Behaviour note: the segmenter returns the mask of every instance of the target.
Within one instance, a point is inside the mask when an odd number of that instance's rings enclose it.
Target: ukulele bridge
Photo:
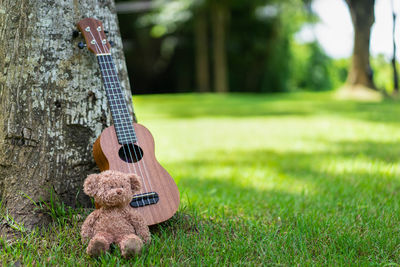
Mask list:
[[[135,195],[130,203],[131,207],[136,208],[145,206],[155,204],[159,201],[159,195],[155,192],[149,192],[147,193],[146,193]]]

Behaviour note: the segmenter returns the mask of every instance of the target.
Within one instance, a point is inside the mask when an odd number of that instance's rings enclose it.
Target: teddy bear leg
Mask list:
[[[120,247],[122,256],[126,258],[136,255],[140,253],[143,246],[143,242],[139,237],[134,234],[129,234],[131,235],[124,236],[120,242],[118,243]]]
[[[91,256],[98,256],[108,250],[111,243],[111,241],[106,234],[99,233],[95,235],[90,241],[87,248],[87,253]]]

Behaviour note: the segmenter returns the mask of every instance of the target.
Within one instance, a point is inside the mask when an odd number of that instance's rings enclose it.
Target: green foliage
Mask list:
[[[330,68],[330,78],[332,79],[333,83],[333,88],[338,88],[344,84],[347,78],[350,64],[350,58],[344,58],[340,59],[333,59],[332,62],[332,68]]]
[[[117,248],[96,259],[89,258],[85,253],[86,244],[81,243],[79,232],[81,223],[90,211],[78,208],[73,215],[62,212],[59,204],[50,205],[54,215],[69,219],[56,220],[47,230],[24,234],[17,240],[10,242],[0,239],[0,261],[3,265],[44,266],[175,266],[298,265],[302,266],[317,265],[341,266],[398,265],[400,261],[399,244],[400,205],[398,199],[400,184],[399,144],[400,126],[398,117],[400,105],[395,101],[373,102],[339,101],[330,92],[263,95],[265,94],[235,94],[221,95],[199,94],[138,96],[133,99],[140,121],[153,132],[156,142],[156,153],[160,161],[177,181],[181,194],[181,206],[176,216],[169,221],[151,229],[153,240],[137,258],[126,260],[122,258]]]
[[[301,44],[293,43],[292,50],[293,55],[291,84],[293,88],[314,91],[322,91],[331,90],[337,88],[344,83],[347,77],[348,60],[334,60],[328,57],[317,42],[310,42],[312,43]]]
[[[393,90],[394,85],[393,80],[393,69],[391,63],[387,60],[385,58],[382,54],[371,58],[371,66],[373,70],[373,76],[374,82],[377,88],[384,91],[388,92],[390,95]],[[399,67],[398,70],[399,72]]]
[[[306,23],[311,24],[317,21],[310,8],[310,1],[300,0],[287,0],[281,1],[271,0],[244,1],[240,0],[226,0],[217,2],[221,5],[230,13],[226,31],[226,48],[230,91],[237,92],[277,92],[301,89],[316,91],[333,89],[338,83],[336,77],[329,77],[336,72],[335,66],[319,46],[315,43],[308,44],[303,48],[295,43],[293,36]],[[214,26],[210,15],[215,7],[216,1],[179,0],[175,1],[159,0],[155,2],[156,8],[152,11],[134,18],[120,17],[122,31],[130,35],[135,32],[147,31],[147,37],[137,33],[133,38],[136,44],[133,51],[127,50],[128,67],[135,75],[134,79],[140,87],[142,77],[151,76],[151,85],[148,92],[158,91],[154,87],[161,87],[159,92],[171,91],[176,92],[188,91],[195,86],[194,52],[195,48],[194,27],[194,21],[201,10],[205,13],[209,24],[208,31],[208,38],[210,70],[210,78],[214,78],[212,74],[212,30]],[[129,21],[137,21],[128,29],[124,29]],[[148,60],[139,60],[136,54],[142,55]],[[147,69],[152,73],[141,73]]]
[[[152,12],[150,12],[140,17],[138,21],[138,25],[142,27],[151,26],[150,35],[156,38],[159,38],[167,34],[175,33],[182,25],[190,20],[193,16],[192,9],[196,4],[195,0],[178,0],[174,1],[162,0],[157,0],[152,3],[157,8]],[[203,1],[196,1],[201,2]]]
[[[292,0],[288,1],[266,1],[262,4],[254,5],[248,4],[231,8],[232,15],[235,19],[231,21],[229,35],[229,48],[228,52],[231,79],[230,85],[232,91],[263,92],[272,92],[287,91],[291,90],[290,85],[293,75],[291,67],[294,59],[292,49],[293,36],[300,28],[303,23],[314,18],[308,11],[303,1]],[[244,33],[249,38],[243,38]]]
[[[289,67],[290,57],[288,36],[284,33],[285,29],[280,30],[283,26],[279,16],[279,6],[275,5],[271,5],[263,8],[247,5],[246,7],[238,6],[231,9],[231,14],[235,19],[230,22],[228,54],[231,91],[256,91],[260,92],[277,91],[284,91],[288,90],[287,82],[289,74]],[[244,32],[251,32],[251,38],[243,38]]]

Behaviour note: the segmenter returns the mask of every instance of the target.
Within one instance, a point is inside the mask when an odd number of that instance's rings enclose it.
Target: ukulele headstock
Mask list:
[[[102,23],[102,22],[93,18],[87,18],[80,20],[77,24],[78,28],[82,34],[86,42],[88,49],[92,52],[97,55],[104,54],[109,54],[111,45],[110,44],[106,37]]]

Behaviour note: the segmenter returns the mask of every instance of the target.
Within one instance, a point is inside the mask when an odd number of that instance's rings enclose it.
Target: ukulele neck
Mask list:
[[[118,141],[122,145],[127,144],[131,144],[136,143],[137,139],[133,126],[133,121],[131,116],[125,99],[125,95],[121,86],[116,69],[115,65],[112,58],[111,54],[98,54],[97,57],[103,81],[106,91],[108,101],[111,112],[114,125]]]

